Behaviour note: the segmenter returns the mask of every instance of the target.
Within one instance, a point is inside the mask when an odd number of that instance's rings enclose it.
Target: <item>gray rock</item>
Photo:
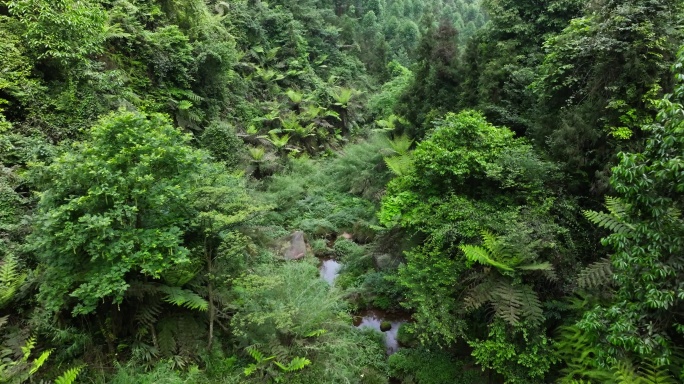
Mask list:
[[[291,239],[284,252],[284,257],[289,260],[297,260],[302,258],[306,255],[307,247],[304,238],[304,233],[301,231],[296,231],[291,235]]]

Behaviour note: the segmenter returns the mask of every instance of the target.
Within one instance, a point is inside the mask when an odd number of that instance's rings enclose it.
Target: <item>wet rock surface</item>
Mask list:
[[[297,231],[292,234],[289,242],[286,246],[284,253],[284,257],[289,260],[297,260],[302,258],[306,255],[307,249],[306,243],[304,239],[304,233],[301,231]]]

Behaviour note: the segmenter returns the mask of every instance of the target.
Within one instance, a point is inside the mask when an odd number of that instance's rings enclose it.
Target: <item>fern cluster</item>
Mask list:
[[[0,309],[6,307],[12,300],[16,293],[26,280],[27,274],[20,271],[20,266],[17,258],[13,254],[8,254],[4,259],[0,261]]]
[[[510,324],[515,326],[520,324],[523,320],[533,326],[539,326],[545,319],[541,303],[538,295],[530,285],[516,282],[515,277],[525,271],[541,271],[554,278],[553,267],[549,262],[527,262],[527,257],[516,252],[491,233],[484,231],[482,234],[483,246],[470,245],[464,244],[459,247],[469,261],[495,269],[477,275],[479,282],[467,289],[464,298],[465,308],[470,311],[480,308],[484,303],[490,303],[494,310],[495,314]]]

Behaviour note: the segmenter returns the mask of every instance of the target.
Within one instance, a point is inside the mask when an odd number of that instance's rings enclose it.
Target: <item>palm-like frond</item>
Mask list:
[[[612,282],[613,275],[611,262],[609,258],[604,258],[589,265],[581,271],[577,279],[578,286],[581,288],[588,289],[596,288],[613,283]]]
[[[513,284],[511,280],[507,279],[494,280],[488,279],[467,291],[464,300],[464,306],[467,311],[471,311],[479,308],[487,302],[491,304],[495,311],[495,315],[512,325],[518,325],[523,320],[532,325],[537,325],[542,323],[544,319],[542,306],[537,294],[530,286],[526,285]]]
[[[290,139],[290,135],[288,134],[282,136],[278,136],[275,132],[270,132],[270,137],[266,139],[273,144],[277,149],[281,149],[285,147],[288,143]]]
[[[613,232],[624,235],[629,235],[634,231],[634,227],[624,220],[627,208],[618,198],[613,198],[608,196],[606,199],[606,207],[610,213],[591,211],[584,211],[583,214],[588,220],[599,227],[608,229]]]
[[[495,260],[493,256],[488,250],[483,247],[472,245],[461,245],[459,248],[463,251],[465,255],[468,260],[473,262],[477,262],[483,265],[490,266],[494,267],[503,271],[511,271],[515,270],[511,267]]]
[[[287,97],[289,98],[292,103],[297,104],[301,103],[302,102],[304,98],[302,93],[291,89],[288,89],[286,92]]]
[[[384,158],[385,163],[390,171],[394,174],[398,176],[404,176],[410,173],[413,168],[413,159],[408,155],[403,156],[396,156],[388,157]]]
[[[410,151],[410,149],[414,141],[406,135],[395,136],[392,140],[389,140],[389,144],[396,154],[401,155],[407,155]]]
[[[264,159],[266,152],[264,148],[262,147],[248,147],[248,151],[253,161],[258,162]]]
[[[330,91],[330,95],[334,98],[335,104],[346,108],[353,97],[359,93],[359,92],[353,89],[341,87],[336,87]]]
[[[208,301],[197,294],[189,290],[183,289],[179,287],[161,286],[160,291],[166,294],[164,301],[180,307],[185,307],[193,310],[206,311],[208,308]]]

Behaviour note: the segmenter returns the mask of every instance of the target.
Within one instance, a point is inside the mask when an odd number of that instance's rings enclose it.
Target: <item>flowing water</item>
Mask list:
[[[354,317],[354,325],[358,328],[371,328],[384,334],[385,340],[386,351],[389,356],[394,353],[399,349],[399,345],[397,338],[399,327],[403,324],[409,321],[409,316],[404,314],[397,315],[378,310],[369,309],[362,312]],[[331,285],[333,285],[343,265],[333,259],[322,259],[319,268],[321,278]],[[381,331],[381,324],[384,320],[391,323],[391,328],[384,332]]]

